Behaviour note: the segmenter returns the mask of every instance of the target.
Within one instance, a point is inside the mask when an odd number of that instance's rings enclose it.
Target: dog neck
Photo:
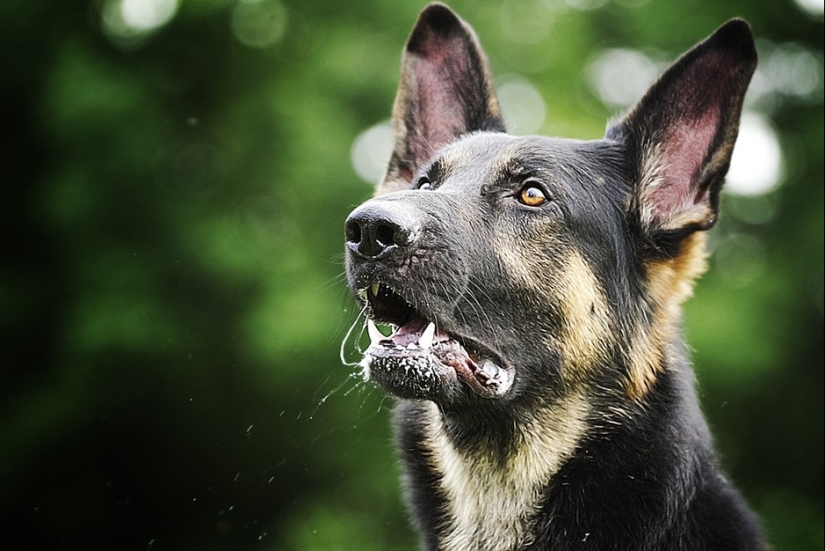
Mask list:
[[[458,435],[454,420],[431,402],[417,404],[423,423],[425,453],[439,479],[439,490],[446,503],[446,521],[439,529],[444,536],[439,549],[450,551],[484,548],[505,550],[521,548],[529,543],[532,511],[536,510],[552,477],[573,453],[586,432],[590,405],[583,395],[572,395],[544,407],[531,417],[509,425],[510,429],[496,435],[477,430],[474,442],[465,435]],[[500,446],[497,439],[508,439],[508,445]]]

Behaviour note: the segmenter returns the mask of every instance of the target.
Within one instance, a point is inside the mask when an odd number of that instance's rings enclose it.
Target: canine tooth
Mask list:
[[[412,342],[414,343],[409,343],[406,348],[410,350],[415,349],[419,347],[416,343]]]
[[[380,341],[384,339],[385,337],[380,331],[372,319],[367,319],[367,327],[371,342],[371,344],[376,344]]]
[[[372,294],[372,295],[377,297],[380,286],[379,282],[375,282],[370,285],[370,290]]]
[[[419,346],[424,349],[428,349],[432,346],[435,330],[435,326],[433,322],[430,322],[423,332],[419,340]]]

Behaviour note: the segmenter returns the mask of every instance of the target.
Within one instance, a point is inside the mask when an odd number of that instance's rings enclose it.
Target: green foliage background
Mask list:
[[[356,313],[343,283],[342,224],[349,211],[371,193],[352,168],[349,151],[358,133],[389,117],[402,45],[423,3],[382,0],[257,0],[184,0],[170,23],[141,37],[113,36],[102,22],[113,0],[6,0],[0,3],[0,240],[0,549],[411,550],[417,546],[403,510],[387,414],[392,400],[359,382],[338,358],[339,346]],[[762,198],[725,195],[715,243],[746,236],[731,268],[717,256],[686,309],[686,328],[694,353],[703,402],[731,475],[763,518],[775,549],[823,549],[823,104],[821,72],[815,98],[776,97],[763,109],[778,131],[785,162],[782,186]],[[518,73],[533,81],[549,107],[543,133],[596,139],[613,113],[588,90],[583,71],[595,53],[610,47],[638,48],[670,60],[734,15],[751,21],[761,49],[792,42],[823,60],[823,22],[789,1],[545,0],[455,1],[452,5],[477,29],[497,74]],[[262,47],[250,47],[237,39],[237,18],[260,22]]]

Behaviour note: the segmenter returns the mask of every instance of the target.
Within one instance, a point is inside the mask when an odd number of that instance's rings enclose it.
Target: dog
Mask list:
[[[398,398],[394,418],[406,494],[423,549],[444,551],[685,550],[757,550],[765,547],[758,520],[720,470],[694,388],[694,376],[680,327],[680,308],[706,264],[705,240],[718,215],[720,192],[736,140],[743,99],[758,59],[748,23],[733,19],[675,61],[624,117],[609,124],[603,139],[588,141],[507,134],[486,58],[473,29],[446,6],[435,3],[423,9],[403,52],[400,84],[393,110],[395,141],[387,171],[373,198],[354,209],[345,222],[347,284],[364,308],[371,341],[361,362],[364,377]],[[375,322],[392,325],[391,335],[382,334]]]

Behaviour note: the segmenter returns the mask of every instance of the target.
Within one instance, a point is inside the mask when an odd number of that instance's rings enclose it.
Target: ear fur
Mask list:
[[[717,220],[719,195],[737,136],[744,95],[757,63],[757,56],[751,31],[746,21],[735,19],[726,23],[708,38],[684,54],[667,70],[623,120],[608,129],[606,137],[622,141],[627,145],[633,179],[635,186],[632,211],[643,231],[647,233],[654,248],[666,252],[693,231],[709,229]]]
[[[472,28],[446,6],[439,3],[432,3],[423,10],[408,40],[402,59],[401,79],[393,110],[393,123],[395,134],[395,144],[386,174],[376,193],[380,194],[412,187],[412,179],[418,168],[432,156],[435,151],[462,135],[481,130],[504,131],[504,125],[486,58]]]

